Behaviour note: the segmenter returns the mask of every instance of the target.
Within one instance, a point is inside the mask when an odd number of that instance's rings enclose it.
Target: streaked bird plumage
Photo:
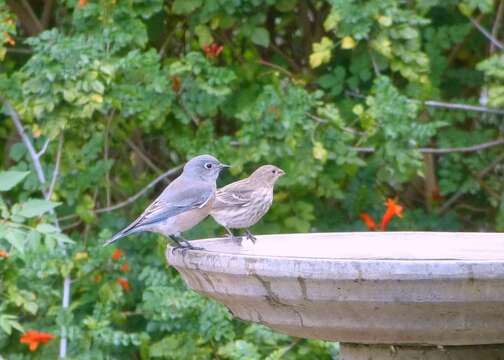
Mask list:
[[[167,186],[164,190],[146,209],[139,217],[128,226],[113,236],[105,245],[108,245],[126,236],[143,231],[156,232],[172,238],[180,247],[179,238],[186,243],[185,247],[191,247],[189,243],[180,237],[181,233],[188,230],[199,223],[209,214],[215,198],[216,186],[216,181],[221,170],[229,166],[221,164],[215,157],[209,155],[200,155],[189,160],[184,167],[182,174]]]
[[[279,177],[283,176],[285,172],[279,168],[273,165],[265,165],[258,168],[247,178],[237,181],[217,190],[216,197],[210,213],[217,223],[221,225],[226,229],[230,236],[234,238],[231,229],[245,229],[248,238],[255,242],[255,237],[249,232],[248,228],[256,224],[267,212],[271,206],[273,201],[273,193],[274,185]]]

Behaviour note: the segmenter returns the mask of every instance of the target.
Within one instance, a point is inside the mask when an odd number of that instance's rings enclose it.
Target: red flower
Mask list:
[[[79,6],[82,7],[86,5],[87,4],[87,0],[79,0]]]
[[[392,199],[388,199],[385,203],[386,207],[387,205],[387,209],[383,217],[380,225],[381,231],[385,231],[388,223],[394,216],[398,216],[398,217],[402,218],[403,207],[395,203],[396,202]]]
[[[124,278],[118,278],[116,281],[118,284],[122,286],[125,291],[129,291],[130,290],[130,286],[128,280]]]
[[[111,257],[113,260],[117,260],[121,258],[121,257],[125,255],[124,254],[120,249],[116,249],[112,255]]]
[[[6,39],[7,44],[12,46],[16,44],[15,43],[14,39],[12,39],[8,33],[4,31],[4,32],[1,33],[7,38]]]
[[[120,271],[125,272],[129,271],[129,266],[127,262],[126,262],[120,267]]]
[[[366,213],[362,213],[361,212],[360,217],[367,226],[369,230],[373,231],[376,230],[377,226],[377,225],[373,219],[372,220],[371,216]]]
[[[215,58],[219,56],[223,49],[224,48],[223,45],[219,45],[215,43],[213,43],[209,45],[203,45],[203,50],[208,58]]]
[[[2,250],[0,250],[0,258],[5,258],[9,257],[9,255],[6,251]]]
[[[55,338],[55,336],[49,333],[40,332],[36,331],[29,331],[25,333],[24,333],[20,340],[21,343],[29,344],[28,345],[30,351],[35,351],[41,343],[42,344],[46,344],[51,340]]]

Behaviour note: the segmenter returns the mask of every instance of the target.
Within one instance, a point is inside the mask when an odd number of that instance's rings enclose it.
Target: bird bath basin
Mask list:
[[[492,233],[383,232],[363,232],[359,233],[325,233],[270,235],[259,236],[255,245],[248,241],[241,247],[225,237],[192,242],[207,250],[184,252],[167,250],[167,261],[177,269],[190,288],[223,304],[237,317],[266,325],[276,330],[293,336],[341,342],[341,352],[343,360],[414,359],[504,359],[504,234]]]

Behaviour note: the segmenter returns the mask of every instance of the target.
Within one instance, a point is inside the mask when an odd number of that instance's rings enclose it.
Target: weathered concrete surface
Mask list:
[[[256,244],[247,243],[242,248],[226,238],[195,241],[198,246],[206,247],[206,251],[166,252],[170,264],[176,267],[191,288],[226,305],[235,316],[267,325],[274,329],[294,336],[363,344],[469,345],[504,343],[504,234],[476,233],[405,233],[397,232],[369,233],[304,234],[259,236]]]
[[[375,345],[370,345],[348,344],[344,343],[340,345],[340,351],[341,360],[504,360],[504,345],[459,346],[439,347],[397,346]]]

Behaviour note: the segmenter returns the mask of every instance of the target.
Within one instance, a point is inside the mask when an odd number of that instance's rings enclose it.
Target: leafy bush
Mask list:
[[[491,1],[307,0],[204,0],[103,0],[25,1],[29,9],[9,0],[0,0],[0,98],[3,104],[0,126],[1,154],[0,197],[0,353],[11,359],[48,359],[61,355],[77,359],[165,358],[170,359],[254,359],[337,358],[338,344],[291,338],[258,325],[237,321],[221,306],[188,290],[175,272],[166,265],[163,254],[168,240],[150,233],[128,238],[118,245],[124,253],[100,245],[141,211],[191,155],[209,152],[233,166],[219,183],[223,184],[249,173],[260,164],[274,163],[289,174],[280,181],[272,210],[253,230],[257,233],[367,230],[359,215],[365,211],[376,219],[382,215],[385,198],[395,198],[404,206],[404,218],[390,222],[389,230],[504,230],[503,163],[501,134],[504,94],[500,14],[504,6]],[[191,239],[224,234],[210,218],[188,234]]]

